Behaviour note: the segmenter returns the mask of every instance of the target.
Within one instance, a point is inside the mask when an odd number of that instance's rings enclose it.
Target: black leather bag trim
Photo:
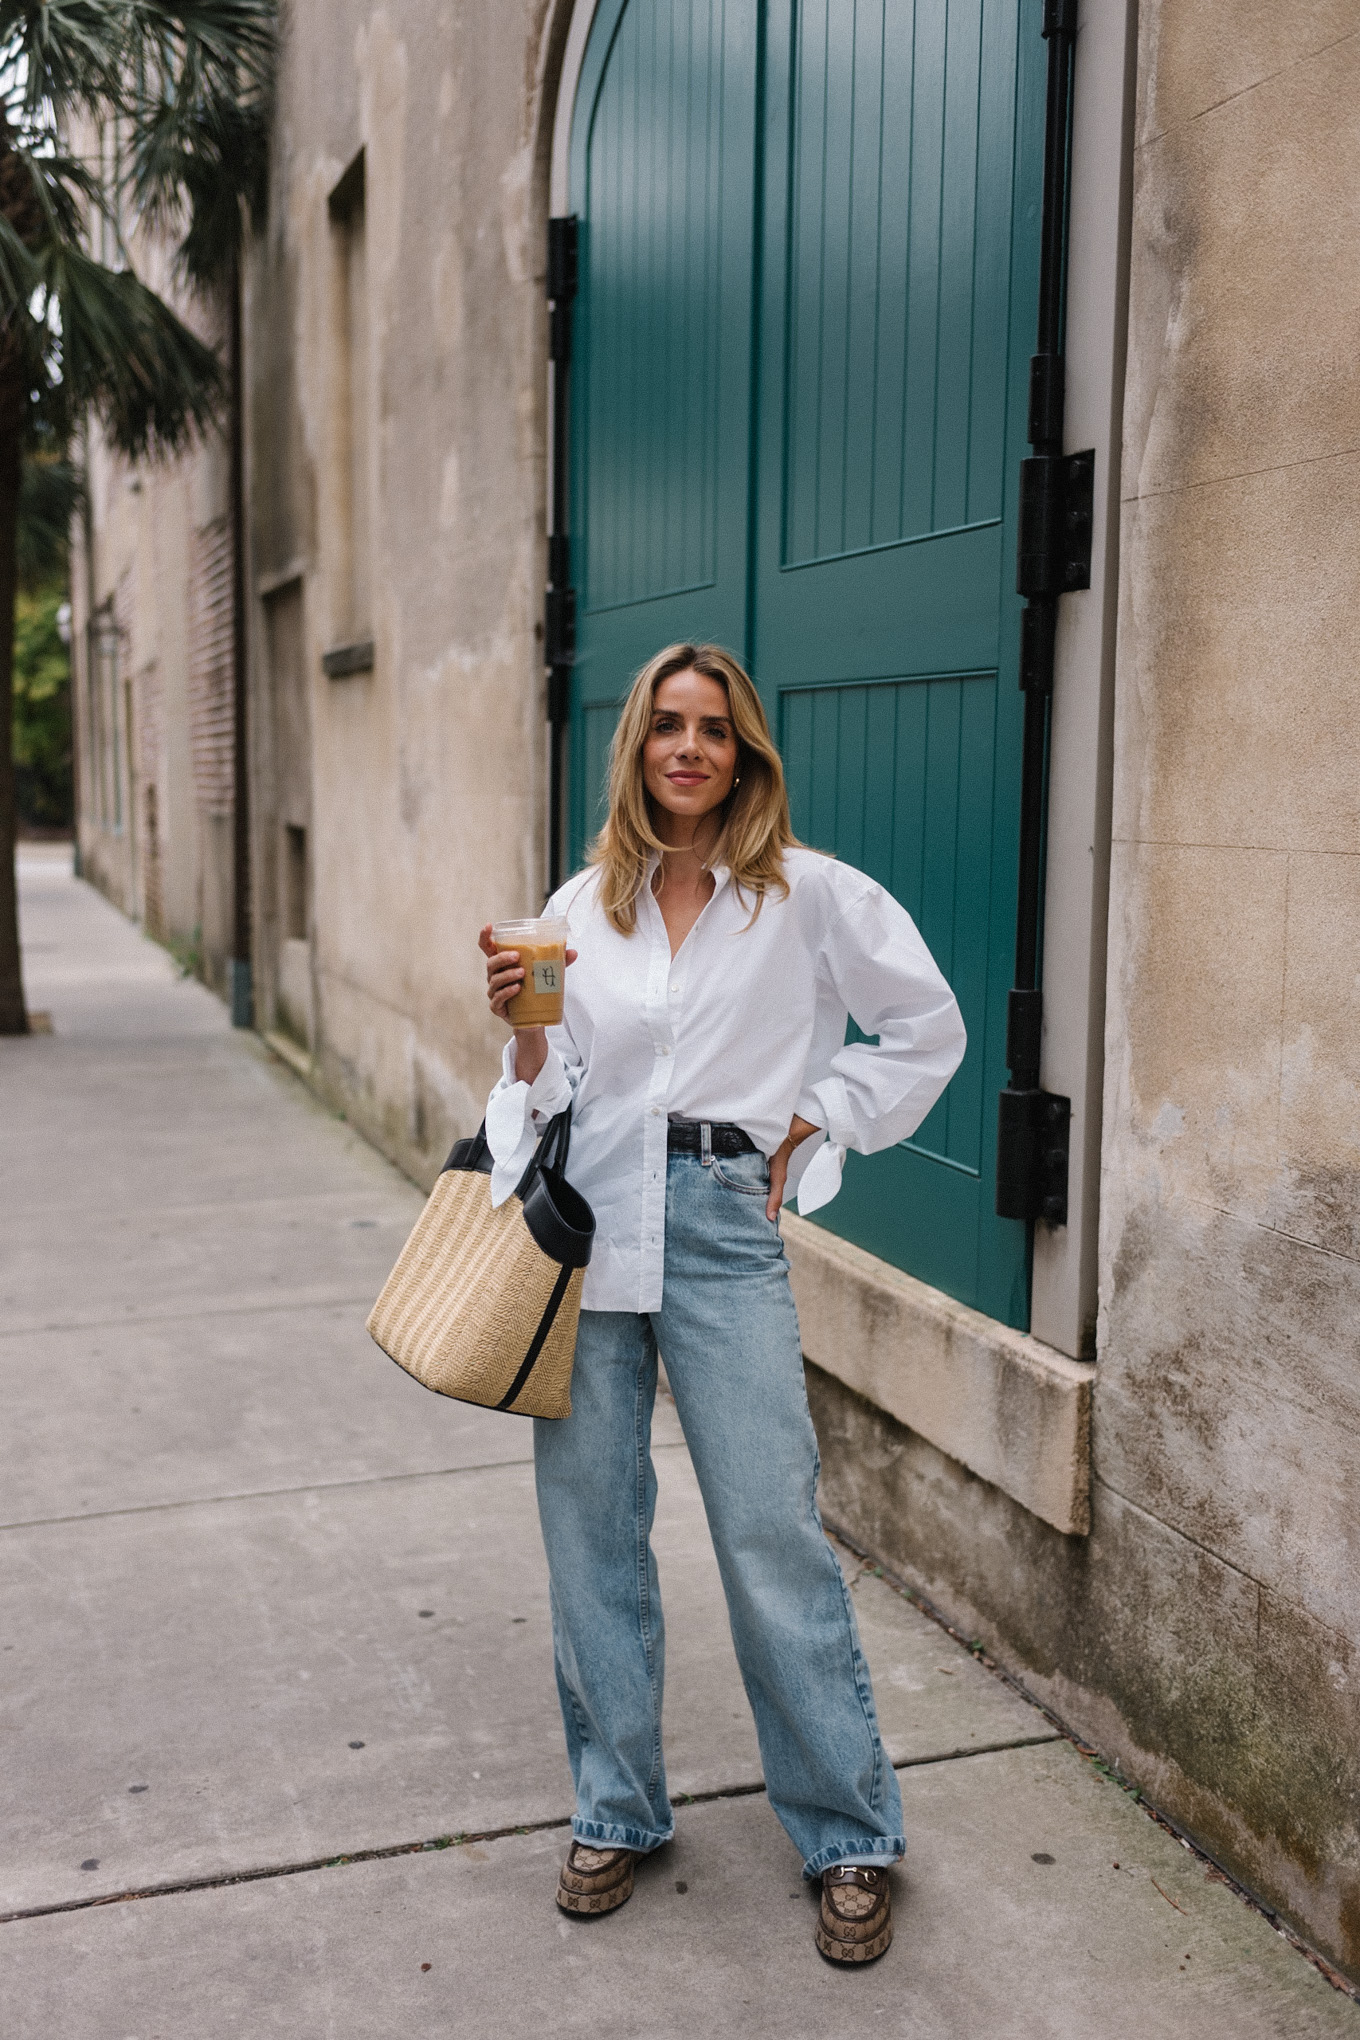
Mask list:
[[[476,1135],[462,1139],[455,1143],[444,1165],[444,1171],[455,1170],[490,1174],[493,1166],[493,1160],[485,1134],[485,1122]]]
[[[584,1267],[590,1262],[595,1228],[594,1215],[586,1201],[562,1176],[542,1170],[536,1176],[523,1198],[524,1219],[530,1234],[545,1255],[569,1268]]]
[[[566,1181],[565,1172],[570,1140],[570,1108],[550,1121],[516,1190],[523,1206],[526,1225],[540,1250],[568,1270],[589,1265],[595,1230],[595,1217],[586,1200]],[[483,1123],[477,1135],[455,1142],[444,1169],[491,1174],[493,1162]]]
[[[556,1280],[525,1358],[507,1392],[495,1406],[499,1410],[508,1410],[525,1387],[534,1365],[550,1332],[574,1271],[570,1265],[563,1265]]]

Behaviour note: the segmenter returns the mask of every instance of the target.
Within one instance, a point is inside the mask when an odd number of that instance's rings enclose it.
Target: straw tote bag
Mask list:
[[[475,1137],[457,1142],[366,1324],[379,1347],[426,1387],[454,1398],[522,1415],[563,1419],[571,1414],[570,1385],[585,1268],[590,1258],[596,1222],[589,1206],[564,1178],[570,1132],[570,1109],[551,1120],[515,1193],[496,1209],[491,1206],[491,1156],[483,1126]]]

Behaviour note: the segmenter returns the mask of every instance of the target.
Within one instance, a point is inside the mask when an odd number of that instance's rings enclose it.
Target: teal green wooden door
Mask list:
[[[584,236],[573,408],[573,561],[581,638],[572,717],[574,849],[594,824],[618,695],[641,660],[674,636],[713,637],[742,651],[760,686],[787,763],[795,828],[804,840],[872,873],[908,906],[957,992],[969,1031],[969,1053],[953,1084],[912,1141],[874,1158],[851,1157],[842,1194],[816,1220],[936,1286],[1015,1326],[1028,1322],[1027,1229],[994,1216],[995,1124],[1014,933],[1020,751],[1014,515],[1035,307],[1043,118],[1043,41],[1022,0],[604,0],[591,37],[573,132],[573,198]]]
[[[569,740],[573,860],[579,862],[595,828],[619,697],[642,662],[671,640],[704,636],[739,648],[746,645],[759,0],[602,0],[588,43],[572,125],[571,202],[581,222],[579,297],[575,306],[572,385],[572,573],[577,592],[578,641]]]
[[[801,0],[769,9],[753,663],[786,759],[795,827],[804,840],[872,873],[906,904],[958,995],[970,1038],[960,1072],[912,1141],[874,1158],[850,1157],[841,1194],[817,1221],[978,1308],[1018,1326],[1028,1323],[1027,1228],[994,1215],[996,1095],[1006,1081],[1003,1038],[1014,943],[1021,731],[1014,514],[1036,306],[1044,67],[1033,11],[1009,0]]]

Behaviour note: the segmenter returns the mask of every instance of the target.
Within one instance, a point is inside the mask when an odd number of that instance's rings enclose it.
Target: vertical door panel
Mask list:
[[[614,706],[639,665],[666,643],[684,637],[713,638],[742,651],[746,638],[758,0],[603,0],[589,40],[572,130],[572,202],[581,219],[581,276],[573,370],[572,567],[577,592],[578,658],[573,678],[572,851],[578,861],[594,828]]]
[[[573,854],[593,831],[617,701],[638,664],[669,639],[711,636],[749,654],[786,758],[795,827],[805,840],[869,871],[908,905],[956,988],[970,1033],[961,1073],[912,1141],[876,1158],[851,1157],[843,1192],[818,1221],[987,1312],[1023,1326],[1029,1305],[1026,1229],[994,1217],[995,1099],[1004,1077],[1004,1019],[1014,931],[1021,705],[1017,687],[1014,507],[1035,307],[1043,118],[1043,53],[1034,0],[602,0],[587,49],[572,134],[572,205],[583,221],[573,389],[573,567],[580,625],[571,735]]]
[[[1037,267],[1038,143],[1029,78],[1041,72],[1042,41],[1020,27],[1021,0],[772,0],[769,11],[753,637],[757,678],[782,735],[799,835],[875,875],[906,903],[958,994],[970,1037],[962,1071],[912,1140],[882,1156],[850,1159],[842,1194],[817,1221],[987,1312],[1023,1326],[1029,1305],[1026,1228],[994,1217],[995,1096],[1004,1082],[1004,1026],[1015,909],[1015,802],[1020,746],[1013,514]]]

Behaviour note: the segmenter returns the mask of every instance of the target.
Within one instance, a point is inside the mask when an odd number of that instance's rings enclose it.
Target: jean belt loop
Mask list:
[[[700,1129],[700,1154],[701,1166],[705,1168],[711,1166],[713,1158],[712,1135],[712,1127],[710,1122],[701,1122]]]

